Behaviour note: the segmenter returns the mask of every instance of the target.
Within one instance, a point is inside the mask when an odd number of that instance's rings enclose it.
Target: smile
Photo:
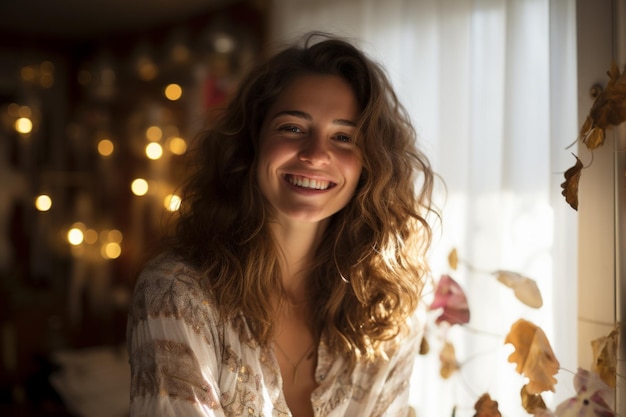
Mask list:
[[[325,190],[335,184],[329,181],[313,179],[301,176],[291,175],[285,175],[285,179],[292,185],[304,188],[319,190]]]

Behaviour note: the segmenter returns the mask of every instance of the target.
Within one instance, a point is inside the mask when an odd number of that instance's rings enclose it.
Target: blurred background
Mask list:
[[[0,250],[0,415],[124,415],[128,393],[125,330],[126,313],[134,278],[146,252],[161,230],[163,213],[177,209],[176,188],[184,170],[181,160],[193,136],[209,122],[211,110],[224,104],[241,74],[258,59],[264,48],[266,6],[261,2],[223,0],[97,1],[3,1],[0,5]]]
[[[513,322],[522,317],[542,326],[561,365],[556,392],[543,393],[549,408],[576,394],[572,381],[578,366],[589,368],[592,358],[590,341],[608,334],[626,313],[626,236],[625,207],[626,131],[611,130],[607,144],[592,155],[575,144],[578,129],[607,80],[606,72],[614,58],[622,69],[626,62],[626,0],[93,0],[1,0],[0,5],[0,416],[118,417],[128,415],[128,366],[125,344],[126,313],[135,276],[162,230],[164,216],[178,208],[177,187],[185,172],[184,156],[195,135],[211,122],[213,111],[224,104],[246,70],[260,59],[309,30],[324,30],[351,40],[384,66],[415,126],[420,143],[443,181],[437,185],[435,198],[442,211],[442,222],[436,230],[431,259],[433,280],[449,273],[466,291],[472,320],[467,325],[440,329],[427,320],[426,333],[432,351],[417,358],[409,399],[420,417],[474,416],[476,399],[488,392],[506,417],[527,416],[518,395],[525,380],[507,360],[512,346],[502,343]],[[490,272],[509,269],[535,280],[543,296],[542,308],[524,306]],[[574,163],[573,152],[587,165],[580,183],[578,212],[568,206],[560,193],[564,171]],[[438,353],[444,342],[452,342],[456,349],[452,376],[443,377]],[[462,260],[456,271],[449,267],[446,256],[454,247]],[[622,371],[617,383],[623,411],[626,392]],[[623,368],[626,343],[622,343],[618,357]]]

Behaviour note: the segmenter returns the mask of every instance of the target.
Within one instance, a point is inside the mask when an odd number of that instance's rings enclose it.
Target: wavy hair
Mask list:
[[[211,128],[200,136],[194,169],[183,189],[183,197],[175,232],[170,240],[177,252],[202,271],[202,284],[213,296],[222,319],[228,320],[243,312],[257,342],[270,344],[274,330],[274,317],[284,291],[281,285],[279,263],[280,252],[267,226],[272,213],[260,191],[255,176],[259,133],[267,111],[290,81],[304,74],[337,75],[352,87],[360,107],[360,117],[357,124],[357,144],[362,156],[362,174],[354,196],[346,206],[332,217],[316,253],[315,264],[311,266],[309,288],[316,314],[312,318],[317,337],[323,337],[332,350],[345,354],[352,364],[363,358],[373,359],[382,353],[383,343],[397,336],[408,318],[417,308],[423,283],[428,273],[426,254],[431,241],[432,230],[427,220],[429,213],[435,213],[431,199],[434,175],[427,158],[416,146],[416,135],[405,109],[399,102],[383,69],[349,42],[323,34],[307,34],[302,43],[288,47],[251,71]]]

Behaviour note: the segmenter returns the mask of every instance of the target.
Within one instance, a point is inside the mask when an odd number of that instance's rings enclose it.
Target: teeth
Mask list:
[[[287,176],[287,180],[292,184],[300,187],[321,190],[325,190],[329,187],[330,183],[329,181],[317,180],[304,177],[289,175],[291,176]]]

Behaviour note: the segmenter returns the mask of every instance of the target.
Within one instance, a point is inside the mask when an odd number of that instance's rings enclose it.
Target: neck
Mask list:
[[[283,256],[280,263],[281,267],[283,286],[287,294],[288,301],[295,304],[301,303],[307,299],[307,290],[306,279],[317,249],[323,235],[327,223],[298,223],[290,222],[288,223],[272,223],[270,228]]]

